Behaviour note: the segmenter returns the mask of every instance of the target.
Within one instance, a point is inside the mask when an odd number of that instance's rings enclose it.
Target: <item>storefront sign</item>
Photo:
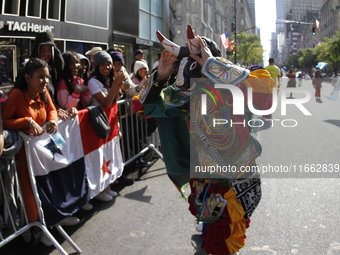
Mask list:
[[[146,40],[138,38],[136,38],[136,44],[149,46],[153,46],[153,42],[151,41]]]
[[[41,32],[52,32],[54,26],[44,25],[27,22],[9,21],[7,21],[8,29],[10,31],[32,32],[38,33]]]

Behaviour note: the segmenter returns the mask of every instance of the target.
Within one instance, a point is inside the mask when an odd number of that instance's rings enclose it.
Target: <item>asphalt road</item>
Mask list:
[[[321,101],[314,100],[314,89],[309,81],[303,81],[301,89],[312,92],[312,98],[304,105],[312,115],[307,117],[294,105],[287,106],[287,116],[280,115],[280,108],[274,112],[272,118],[279,119],[295,119],[298,125],[290,128],[282,126],[280,121],[275,121],[274,127],[265,126],[257,130],[257,139],[261,142],[263,151],[258,164],[273,170],[262,174],[262,200],[253,215],[251,225],[247,232],[247,244],[238,254],[243,255],[286,255],[290,254],[307,255],[333,255],[340,254],[340,231],[339,209],[340,185],[339,172],[334,173],[330,169],[340,163],[340,103],[327,99],[333,88],[328,82],[323,84]],[[94,209],[89,212],[78,212],[81,221],[80,225],[64,228],[79,247],[84,255],[158,255],[162,254],[183,255],[205,255],[200,246],[199,233],[195,231],[195,220],[189,212],[187,202],[183,200],[167,176],[163,162],[159,160],[130,187],[114,187],[120,194],[112,202],[106,203],[94,201]],[[25,244],[21,237],[0,249],[0,254],[17,255],[15,254],[56,255],[60,253],[52,247],[47,248],[40,244],[35,247]],[[75,252],[54,229],[53,232],[68,253]],[[137,178],[137,172],[131,171],[130,176]],[[293,94],[296,99],[304,95]],[[284,78],[282,88],[288,82]],[[290,171],[284,171],[290,167]]]
[[[251,226],[247,232],[248,242],[246,246],[239,254],[246,255],[265,255],[269,254],[284,255],[292,254],[315,255],[331,255],[340,254],[340,228],[339,223],[340,171],[332,171],[332,167],[339,169],[340,159],[340,102],[332,101],[327,98],[333,90],[331,84],[323,82],[321,93],[321,100],[314,100],[314,89],[311,81],[303,80],[302,86],[296,88],[311,92],[312,97],[304,106],[312,115],[307,117],[294,105],[287,106],[287,116],[282,116],[279,110],[274,112],[272,118],[283,120],[288,119],[294,119],[298,122],[296,127],[283,127],[278,120],[273,127],[265,128],[257,132],[257,137],[263,147],[263,153],[257,164],[268,167],[262,170],[269,171],[269,166],[276,167],[271,173],[267,172],[262,174],[262,186],[263,196],[259,206],[253,215]],[[293,93],[294,98],[304,97],[304,94]],[[283,79],[282,88],[286,85],[288,79]],[[287,122],[287,126],[293,123]]]

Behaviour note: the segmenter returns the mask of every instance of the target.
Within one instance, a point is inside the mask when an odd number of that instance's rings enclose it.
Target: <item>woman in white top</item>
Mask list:
[[[93,57],[94,59],[94,71],[91,78],[88,83],[88,88],[92,96],[91,105],[95,106],[100,105],[107,108],[111,106],[111,104],[119,100],[120,94],[124,93],[122,86],[124,81],[127,77],[122,73],[117,75],[113,78],[113,71],[112,58],[107,52],[103,51],[96,52]],[[110,185],[95,197],[97,199],[105,202],[110,201],[117,196],[117,192],[111,190]]]

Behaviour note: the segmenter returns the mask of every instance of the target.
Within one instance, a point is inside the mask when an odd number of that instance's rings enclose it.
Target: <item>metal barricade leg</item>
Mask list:
[[[34,222],[27,225],[26,225],[9,236],[1,241],[0,244],[0,248],[6,244],[13,240],[17,237],[21,235],[32,227],[39,227],[47,237],[52,243],[59,252],[63,255],[68,255],[68,254],[62,247],[48,230],[46,226],[39,222]]]
[[[76,253],[80,254],[82,251],[70,237],[64,230],[60,225],[61,224],[57,224],[54,226],[65,239],[72,247],[76,252]]]
[[[17,237],[21,235],[25,238],[25,234],[28,233],[29,229],[33,227],[38,227],[42,231],[39,235],[45,234],[47,238],[51,241],[54,246],[61,254],[66,255],[68,254],[53,236],[45,225],[40,222],[28,222],[25,206],[23,201],[19,178],[18,178],[15,160],[14,156],[7,156],[5,161],[1,162],[6,165],[5,171],[0,172],[0,195],[2,195],[2,199],[0,199],[3,203],[4,213],[4,224],[8,225],[10,231],[4,237],[0,228],[0,248],[13,240]],[[74,248],[77,253],[81,253],[81,251],[78,247],[65,232],[58,223],[57,229],[70,244]],[[28,239],[27,237],[25,241],[30,241],[30,234]]]

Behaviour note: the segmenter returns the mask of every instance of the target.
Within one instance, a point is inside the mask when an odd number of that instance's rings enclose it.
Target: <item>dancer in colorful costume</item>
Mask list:
[[[189,25],[187,31],[188,43],[187,47],[181,47],[168,40],[161,34],[157,32],[160,43],[167,49],[162,52],[157,71],[152,74],[150,81],[142,91],[140,100],[144,106],[144,116],[156,117],[159,130],[164,158],[168,175],[179,190],[183,191],[182,187],[189,182],[191,190],[189,198],[189,209],[199,222],[204,222],[202,237],[204,250],[210,254],[232,254],[238,251],[245,245],[245,234],[251,215],[260,201],[261,195],[260,177],[256,169],[255,159],[261,154],[261,146],[251,134],[251,130],[246,123],[253,118],[246,102],[249,86],[253,89],[253,104],[257,109],[266,110],[271,107],[272,91],[276,85],[267,70],[255,65],[250,71],[235,65],[227,60],[220,57],[220,51],[216,43],[205,37],[195,37]],[[215,84],[225,84],[237,86],[244,94],[245,115],[235,115],[232,110],[236,100],[227,89],[215,89]],[[197,172],[197,166],[216,166],[227,167],[237,171],[202,174]],[[202,95],[207,95],[207,115],[200,114],[202,107],[201,102]],[[214,125],[214,119],[224,120],[230,124]],[[252,171],[242,171],[242,169],[252,169]],[[230,125],[231,122],[240,124]]]

